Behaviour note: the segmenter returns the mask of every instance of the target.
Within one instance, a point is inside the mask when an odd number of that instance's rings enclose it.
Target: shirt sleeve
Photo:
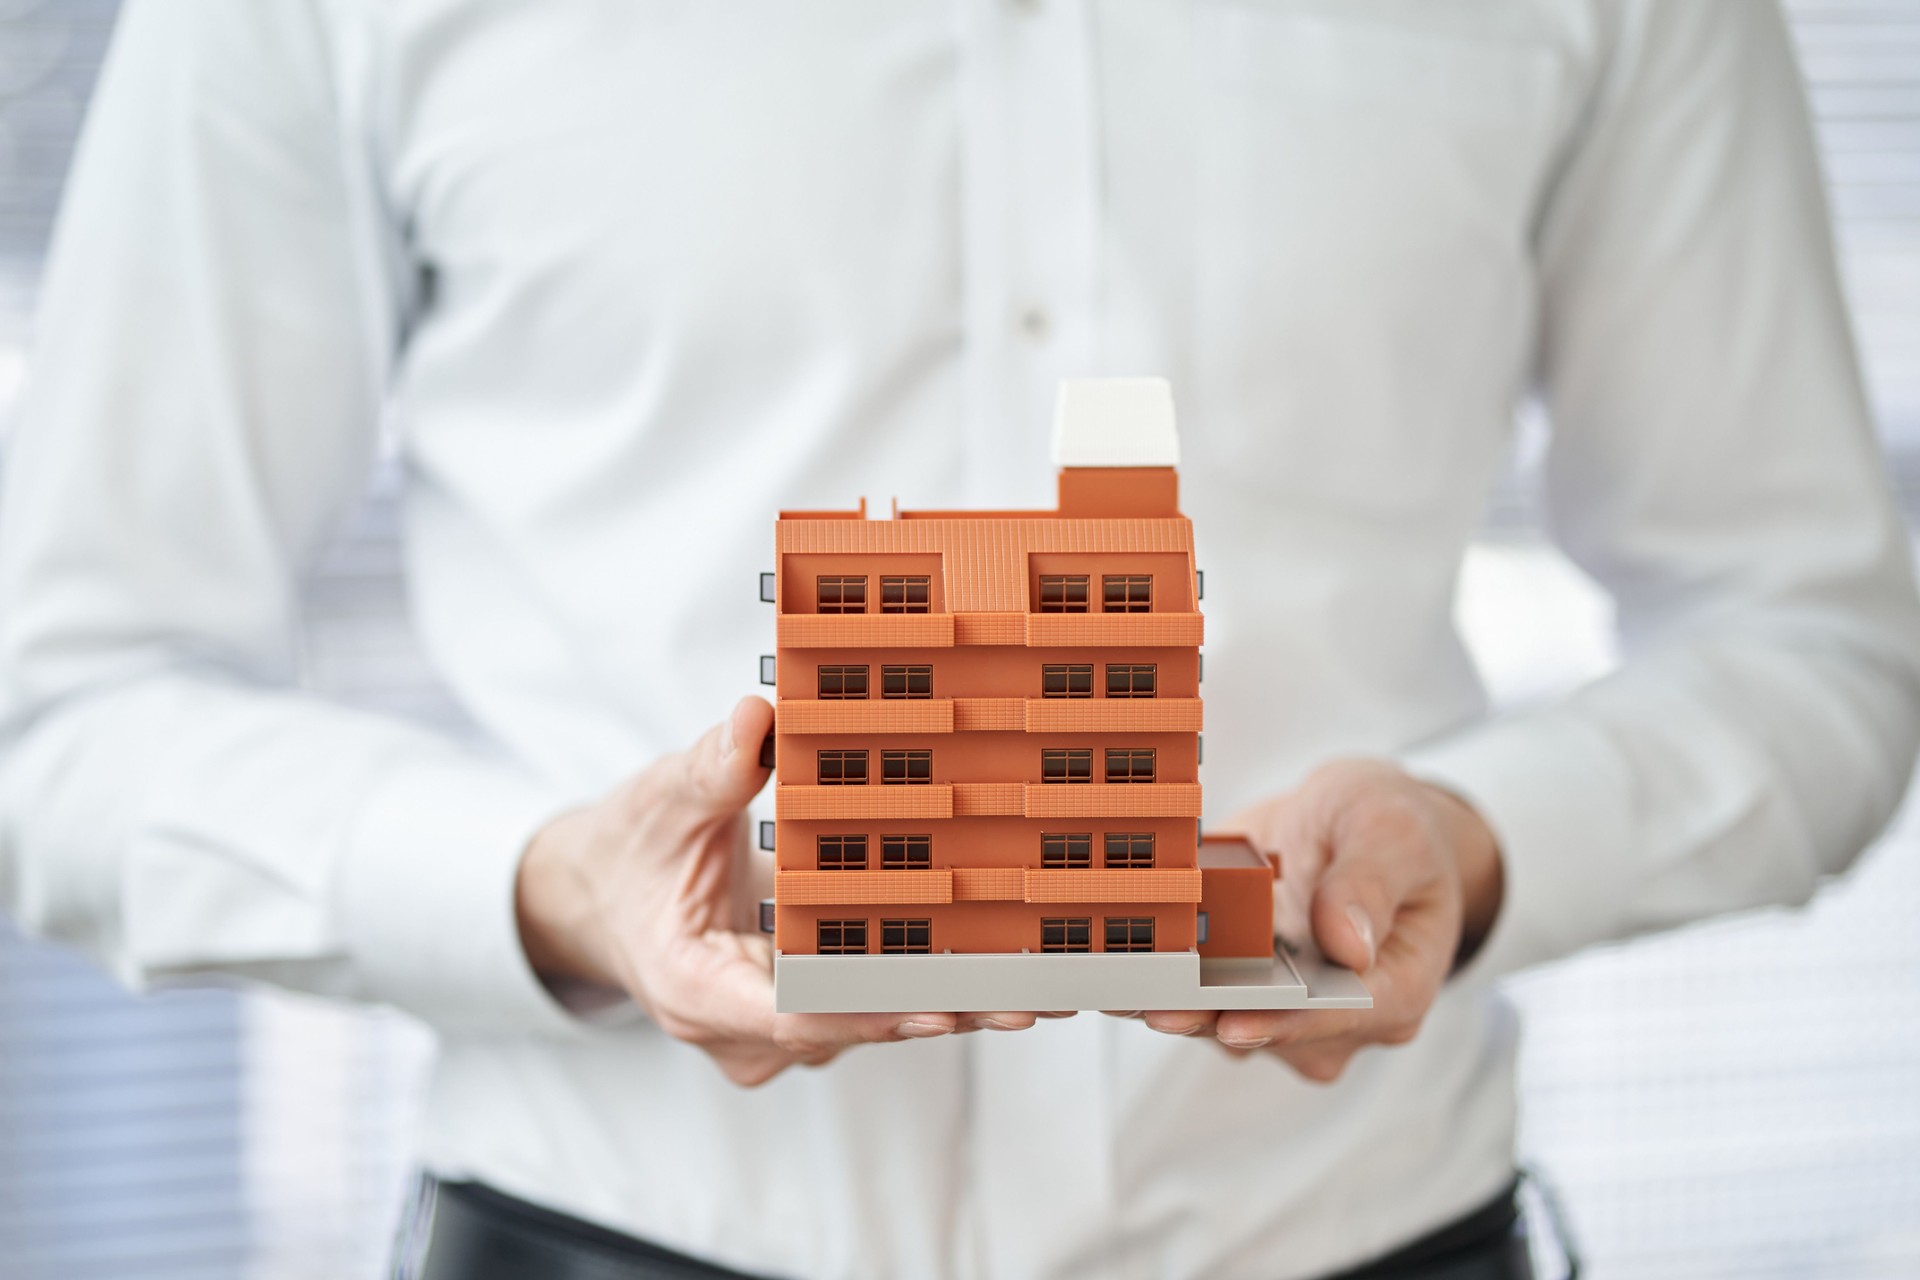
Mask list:
[[[1920,729],[1920,621],[1903,525],[1883,474],[1839,287],[1808,113],[1783,20],[1773,3],[1621,5],[1609,60],[1539,222],[1540,378],[1553,429],[1544,472],[1549,525],[1559,545],[1613,596],[1624,661],[1619,671],[1562,701],[1468,729],[1411,753],[1409,767],[1472,800],[1493,826],[1506,858],[1507,896],[1496,927],[1465,976],[1495,976],[1584,947],[1730,910],[1807,900],[1824,876],[1842,871],[1887,821],[1907,785]]]
[[[529,971],[514,927],[513,882],[524,842],[562,803],[529,772],[502,755],[297,691],[298,587],[317,550],[362,497],[378,444],[379,410],[404,297],[377,195],[344,125],[326,31],[306,0],[133,0],[125,8],[76,162],[44,290],[30,379],[0,501],[0,903],[34,932],[84,947],[131,984],[204,971],[263,975],[301,989],[399,1006],[442,1028],[481,1031],[561,1030],[574,1024]]]

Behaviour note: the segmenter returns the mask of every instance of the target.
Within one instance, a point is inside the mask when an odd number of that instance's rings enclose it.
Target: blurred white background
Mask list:
[[[1559,1187],[1595,1277],[1920,1277],[1920,808],[1909,818],[1809,910],[1725,922],[1583,958],[1524,978],[1512,990],[1526,1011],[1524,1155]],[[403,1019],[255,992],[181,991],[136,1001],[70,955],[22,941],[0,922],[0,1280],[347,1279],[378,1276],[407,1175],[405,1151],[431,1040]],[[1827,157],[1848,280],[1895,476],[1910,511],[1920,510],[1920,0],[1790,0]],[[0,456],[19,383],[35,280],[67,156],[112,18],[115,0],[0,0]],[[1536,700],[1608,666],[1607,605],[1536,533],[1521,458],[1466,572],[1459,610],[1489,680],[1504,702]],[[436,720],[453,720],[406,632],[392,506],[379,494],[327,560],[311,589],[310,678],[315,687],[355,702]]]

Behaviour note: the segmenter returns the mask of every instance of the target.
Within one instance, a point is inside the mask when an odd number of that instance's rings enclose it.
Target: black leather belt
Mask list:
[[[752,1277],[515,1198],[475,1182],[443,1182],[432,1189],[426,1253],[416,1280],[756,1280]],[[1480,1209],[1386,1257],[1340,1275],[1332,1280],[1533,1280],[1527,1250],[1519,1231],[1515,1192],[1510,1189]]]

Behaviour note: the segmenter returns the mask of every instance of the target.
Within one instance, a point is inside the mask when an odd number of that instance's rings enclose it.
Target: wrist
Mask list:
[[[533,836],[523,854],[516,877],[516,913],[521,945],[530,966],[544,981],[569,980],[617,987],[618,981],[599,944],[600,929],[592,886],[581,861],[591,825],[591,811],[582,809],[559,815]]]

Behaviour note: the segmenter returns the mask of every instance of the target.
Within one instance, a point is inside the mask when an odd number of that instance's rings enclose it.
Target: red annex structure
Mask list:
[[[1371,1003],[1354,975],[1275,948],[1271,897],[1279,867],[1242,840],[1201,834],[1201,578],[1194,565],[1192,523],[1178,510],[1177,443],[1169,384],[1154,378],[1063,383],[1056,421],[1057,511],[898,511],[782,512],[776,524],[776,566],[761,591],[777,608],[777,654],[763,661],[762,680],[776,685],[775,821],[762,824],[762,843],[776,854],[775,896],[762,915],[774,934],[777,1008],[796,1012],[1364,1007]]]

